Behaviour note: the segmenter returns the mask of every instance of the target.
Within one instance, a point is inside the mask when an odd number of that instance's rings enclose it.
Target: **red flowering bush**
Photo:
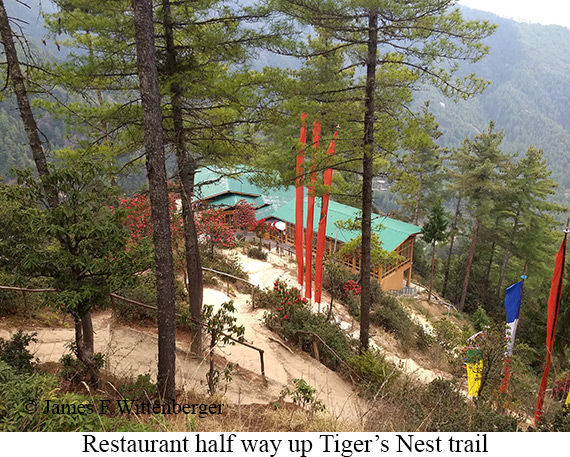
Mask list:
[[[234,208],[233,222],[236,229],[241,230],[247,230],[245,231],[255,230],[258,222],[256,218],[255,210],[252,204],[247,203],[246,200],[243,199],[238,201]]]
[[[361,292],[361,287],[357,282],[352,280],[349,280],[345,282],[344,286],[344,290],[349,293],[351,293],[355,295],[359,295]]]
[[[310,332],[318,334],[325,342],[331,348],[344,359],[348,359],[352,349],[350,339],[345,336],[339,325],[328,320],[325,314],[313,313],[306,298],[301,297],[301,291],[297,288],[289,286],[283,281],[278,279],[271,290],[265,290],[256,292],[255,306],[268,308],[265,318],[266,325],[284,338],[296,344],[306,352],[313,352],[313,338]],[[319,340],[318,344],[320,360],[332,369],[337,369],[338,361],[326,347]]]
[[[207,243],[210,247],[210,253],[213,258],[214,252],[214,247],[225,248],[231,248],[235,246],[235,236],[234,232],[225,222],[224,212],[220,209],[212,208],[208,208],[199,212],[196,216],[196,227],[199,239]]]
[[[553,386],[552,393],[553,398],[557,400],[562,401],[567,398],[570,387],[570,373],[566,372],[562,377],[555,381]]]
[[[150,201],[146,195],[142,194],[137,194],[132,197],[119,199],[119,205],[126,215],[123,219],[123,224],[131,231],[131,237],[127,251],[134,245],[146,238],[152,238],[152,222]],[[171,233],[174,247],[182,244],[183,234],[183,224],[182,219],[177,209],[177,195],[173,192],[169,194],[169,207],[171,226]],[[115,208],[111,206],[111,211]]]

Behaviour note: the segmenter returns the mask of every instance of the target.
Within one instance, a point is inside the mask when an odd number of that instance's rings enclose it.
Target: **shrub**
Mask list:
[[[267,260],[267,253],[263,251],[260,247],[254,246],[247,249],[247,256],[254,259],[263,260],[263,261]]]
[[[360,385],[365,393],[374,396],[388,388],[392,385],[400,373],[397,369],[394,364],[387,361],[380,351],[371,349],[349,359],[349,365],[360,378]]]
[[[138,375],[136,382],[133,384],[121,384],[118,388],[119,393],[124,397],[130,400],[147,400],[155,398],[158,392],[157,385],[151,381],[149,373],[144,375]]]
[[[467,404],[461,392],[461,388],[452,382],[441,379],[437,379],[425,386],[419,386],[405,389],[401,392],[402,400],[406,405],[406,416],[407,421],[406,428],[419,431],[442,432],[479,432],[502,431],[517,431],[519,418],[508,415],[504,416],[497,414],[488,402],[482,401],[475,402],[472,406]]]
[[[12,367],[18,373],[31,372],[33,368],[33,360],[34,356],[26,349],[31,342],[37,342],[37,333],[28,334],[24,334],[21,329],[8,340],[0,339],[0,359]]]
[[[0,360],[0,431],[39,431],[62,432],[81,431],[85,432],[104,431],[157,431],[157,423],[146,423],[139,421],[134,421],[128,417],[115,417],[97,413],[96,407],[99,403],[99,399],[73,393],[62,394],[57,387],[57,377],[50,375],[37,373],[27,374],[18,374],[14,369]],[[48,399],[52,404],[65,405],[66,410],[73,411],[80,409],[85,413],[57,414],[46,410]]]
[[[427,333],[422,325],[412,320],[397,298],[380,291],[378,294],[379,300],[373,303],[370,316],[371,322],[382,327],[387,331],[392,333],[397,337],[402,348],[406,349],[413,345],[422,350],[429,348],[433,342],[433,337]]]
[[[562,401],[567,398],[570,386],[570,373],[565,373],[564,375],[555,381],[553,386],[552,393],[552,397],[558,401]]]
[[[371,322],[382,327],[389,332],[394,333],[396,337],[406,344],[410,344],[414,336],[412,327],[413,327],[411,319],[395,297],[389,296],[385,296],[382,301],[373,303],[371,311]]]
[[[202,267],[208,268],[232,275],[244,279],[249,279],[249,275],[243,269],[238,257],[234,254],[226,256],[227,255],[219,255],[213,258],[211,258],[206,255],[202,255],[202,249],[201,252],[201,257]],[[235,282],[230,277],[229,282]],[[223,277],[225,281],[227,278]]]
[[[487,327],[490,327],[492,323],[491,319],[488,316],[486,312],[483,307],[479,305],[477,309],[473,314],[472,319],[473,317],[473,323],[475,331],[478,332],[483,330]]]
[[[292,391],[287,385],[280,393],[280,399],[282,400],[289,396],[291,396],[293,403],[311,411],[325,411],[325,406],[323,402],[315,397],[316,389],[312,387],[303,379],[293,379],[292,382],[295,387]]]
[[[289,286],[281,280],[277,280],[272,291],[263,291],[256,295],[256,304],[270,309],[265,318],[267,326],[309,353],[313,352],[313,335],[301,332],[312,332],[316,334],[329,346],[330,350],[317,340],[317,345],[321,362],[333,370],[338,368],[339,361],[331,351],[335,352],[342,360],[347,360],[352,353],[353,341],[346,336],[338,324],[327,320],[326,315],[314,313],[309,309],[306,298],[301,298],[299,290]]]
[[[156,288],[156,277],[154,272],[147,272],[147,273],[137,276],[133,284],[118,291],[118,295],[152,306],[156,307],[157,303]],[[115,302],[115,314],[117,319],[124,322],[133,322],[143,325],[149,321],[155,323],[157,318],[155,310],[145,308],[116,299]],[[187,307],[186,292],[185,287],[182,281],[175,279],[175,298],[177,305],[183,309]]]
[[[87,379],[90,373],[90,369],[81,361],[72,354],[64,354],[60,359],[60,363],[62,364],[62,368],[59,374],[60,377],[72,383],[80,383],[85,379]],[[93,358],[95,365],[95,369],[100,370],[104,365],[104,356],[98,352],[93,354]],[[75,348],[74,344],[68,344],[71,351],[75,353]]]
[[[344,265],[333,258],[327,258],[323,265],[323,289],[326,289],[334,298],[338,299],[347,304],[349,295],[348,290],[344,287],[348,281],[355,283],[358,281],[358,275],[344,267]]]
[[[18,291],[4,290],[0,290],[0,316],[6,316],[20,314],[30,316],[44,306],[46,299],[46,294],[42,293],[27,293],[25,301],[22,292]],[[22,283],[22,278],[0,270],[0,285],[8,286],[13,285],[30,288],[48,288],[50,285],[44,278],[25,278],[25,283]]]
[[[448,319],[444,317],[444,318],[432,324],[435,334],[435,338],[438,344],[449,353],[453,352],[455,348],[456,348],[464,343],[463,335],[460,329]]]

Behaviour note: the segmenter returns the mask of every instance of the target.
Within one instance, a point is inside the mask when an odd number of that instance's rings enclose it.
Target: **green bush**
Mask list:
[[[487,314],[483,307],[479,305],[476,311],[474,312],[472,317],[473,321],[473,325],[476,332],[483,331],[486,327],[490,327],[492,325],[492,321]]]
[[[369,350],[354,356],[349,359],[349,365],[360,378],[359,382],[362,389],[366,394],[374,396],[380,393],[384,393],[396,380],[400,373],[393,363],[387,361],[380,351],[376,350]]]
[[[412,343],[414,338],[414,332],[412,320],[395,297],[387,295],[379,302],[374,302],[371,309],[371,322],[382,327],[389,332],[393,333],[403,344],[408,345]]]
[[[480,432],[503,431],[517,431],[519,418],[508,415],[502,416],[495,412],[490,403],[483,401],[476,402],[472,405],[467,404],[459,386],[450,381],[437,379],[425,386],[407,387],[400,393],[400,400],[405,403],[406,428],[410,430],[436,432]]]
[[[318,340],[317,345],[321,362],[334,370],[338,368],[339,362],[331,350],[335,352],[341,359],[346,361],[353,353],[354,343],[342,330],[338,324],[328,320],[324,314],[315,314],[309,309],[306,298],[301,298],[299,290],[289,286],[281,280],[277,280],[272,291],[260,291],[256,296],[256,306],[268,308],[270,312],[266,313],[266,324],[274,331],[282,335],[285,339],[290,340],[309,353],[313,352],[313,335],[301,332],[312,332],[316,334],[329,346],[331,351]]]
[[[0,316],[5,316],[19,314],[27,316],[31,316],[42,307],[46,304],[46,293],[27,293],[25,301],[22,292],[6,290],[0,290]],[[0,270],[0,285],[7,286],[14,286],[26,288],[48,288],[49,284],[44,280],[40,278],[26,278],[26,282],[23,284],[21,278]]]
[[[427,350],[433,343],[433,337],[426,331],[422,325],[412,320],[397,298],[381,291],[377,292],[379,300],[373,303],[370,316],[371,322],[382,327],[387,331],[395,335],[403,349],[407,349],[414,346],[421,350]]]
[[[207,255],[203,255],[201,250],[201,257],[202,267],[208,268],[225,273],[244,279],[248,280],[249,278],[248,274],[244,270],[236,254],[229,255],[219,254],[212,258]],[[235,282],[231,278],[229,282]],[[223,280],[226,280],[225,276]]]
[[[267,253],[260,248],[261,247],[254,246],[247,249],[247,256],[254,259],[263,260],[263,261],[267,260]]]
[[[292,391],[289,387],[285,387],[280,394],[280,399],[282,400],[289,396],[290,396],[294,404],[301,406],[303,408],[313,411],[325,411],[326,407],[322,401],[317,399],[315,395],[316,389],[312,387],[303,379],[293,379],[292,382],[295,387]]]
[[[37,373],[19,374],[7,364],[0,360],[0,431],[38,431],[61,432],[81,431],[85,432],[106,431],[156,431],[165,427],[156,420],[152,423],[145,423],[127,416],[115,417],[97,413],[97,407],[99,399],[73,393],[61,393],[57,386],[57,378],[51,375]],[[48,400],[53,404],[65,405],[66,410],[73,412],[69,414],[57,414],[48,408]]]
[[[119,385],[118,390],[121,395],[127,399],[132,400],[147,401],[156,397],[158,390],[156,384],[151,381],[150,374],[143,375],[138,375],[136,382],[133,384],[131,383]]]
[[[24,334],[21,329],[8,340],[0,339],[0,360],[4,361],[19,373],[27,372],[31,372],[33,368],[33,360],[34,356],[26,349],[31,342],[37,342],[37,333],[28,334]]]
[[[72,383],[78,384],[89,377],[90,371],[87,366],[74,355],[70,354],[65,354],[59,359],[62,366],[59,376],[64,379]],[[98,352],[93,354],[93,359],[95,363],[95,368],[99,370],[104,367],[104,356]],[[70,344],[69,347],[73,353],[75,351],[74,344]]]
[[[461,345],[465,342],[462,331],[452,322],[449,319],[445,318],[433,323],[433,327],[435,334],[435,339],[440,346],[449,353],[453,353],[454,349]]]
[[[133,284],[118,291],[117,294],[126,298],[152,306],[157,306],[156,285],[156,277],[153,271],[137,276]],[[156,322],[157,316],[156,311],[154,310],[131,304],[119,299],[115,299],[115,316],[119,321],[137,323],[144,326],[147,322]],[[175,279],[175,298],[177,306],[181,309],[187,308],[187,296],[184,284],[181,280]]]

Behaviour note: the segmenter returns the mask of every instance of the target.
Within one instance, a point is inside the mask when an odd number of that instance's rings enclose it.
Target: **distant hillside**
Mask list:
[[[478,76],[493,81],[485,93],[471,100],[455,102],[428,88],[415,94],[418,106],[428,100],[444,134],[440,140],[443,146],[458,146],[467,135],[473,135],[487,127],[489,120],[494,120],[499,128],[505,131],[504,151],[523,152],[532,144],[543,149],[555,180],[561,184],[559,200],[566,196],[566,203],[570,202],[570,91],[570,54],[567,50],[570,44],[570,29],[559,26],[549,26],[519,23],[513,20],[501,18],[491,13],[462,8],[467,19],[486,19],[499,25],[498,31],[487,41],[492,49],[491,54],[477,64],[463,67],[464,72],[475,72]],[[0,104],[0,133],[5,139],[0,148],[0,174],[5,174],[9,165],[22,165],[22,153],[25,149],[25,137],[15,105],[8,101]],[[50,50],[39,41],[45,32],[39,12],[38,0],[33,0],[34,7],[30,10],[12,1],[10,13],[27,21],[26,32],[32,37],[30,41],[46,52]],[[298,61],[262,51],[256,62],[256,66],[274,65],[282,67],[298,67]],[[40,4],[44,11],[53,9],[53,5],[45,0]],[[46,135],[58,138],[55,142],[61,142],[61,132],[55,131]],[[64,53],[57,52],[57,56],[63,59]]]
[[[15,98],[10,91],[6,91],[7,98],[0,101],[0,150],[0,176],[5,177],[11,168],[23,168],[33,165],[32,157],[27,138]],[[50,44],[49,40],[41,41],[47,31],[43,28],[43,20],[39,11],[47,12],[53,10],[53,5],[48,1],[33,0],[25,2],[30,6],[29,8],[15,1],[7,2],[6,7],[9,17],[18,19],[12,21],[12,26],[18,36],[23,30],[27,39],[27,44],[35,62],[40,62],[44,60],[52,60],[63,57],[60,55],[56,55],[57,49],[54,44]],[[62,122],[54,119],[43,111],[35,110],[37,123],[46,146],[50,149],[54,149],[64,146],[64,135]],[[4,75],[0,73],[0,85],[4,85]],[[26,59],[27,53],[21,53],[21,58]]]
[[[478,63],[464,68],[465,72],[475,72],[477,76],[493,81],[487,90],[475,99],[456,103],[429,89],[416,95],[418,104],[428,100],[444,135],[440,138],[443,146],[456,146],[468,135],[473,135],[487,127],[489,120],[494,120],[499,129],[504,129],[505,135],[503,150],[524,153],[530,144],[543,149],[554,178],[560,185],[560,197],[566,194],[566,198],[570,199],[570,57],[568,50],[570,43],[570,28],[521,23],[476,10],[464,9],[464,16],[468,19],[486,19],[499,25],[497,32],[486,41],[492,48],[490,55]]]

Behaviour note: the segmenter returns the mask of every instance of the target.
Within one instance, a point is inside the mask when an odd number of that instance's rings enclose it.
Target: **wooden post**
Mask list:
[[[261,375],[264,376],[265,376],[264,356],[264,351],[260,349],[259,350],[260,359],[261,371]]]
[[[28,305],[27,294],[25,290],[21,291],[23,292],[24,308],[26,309],[27,312],[28,308]]]
[[[316,359],[316,360],[320,362],[320,358],[319,354],[318,345],[315,335],[313,335],[312,342],[313,352]]]

